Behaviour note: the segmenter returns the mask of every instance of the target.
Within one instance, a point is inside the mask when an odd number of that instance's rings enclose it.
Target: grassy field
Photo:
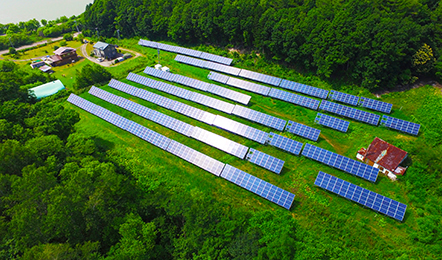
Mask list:
[[[153,178],[171,187],[182,184],[190,189],[197,189],[219,200],[255,211],[272,209],[280,214],[290,214],[304,226],[321,233],[332,215],[337,222],[347,244],[353,236],[364,236],[358,243],[382,239],[394,247],[411,245],[412,240],[408,239],[409,233],[416,229],[415,210],[405,192],[405,183],[400,181],[392,182],[385,176],[380,174],[375,184],[300,156],[294,156],[270,146],[262,145],[162,108],[156,105],[105,86],[103,89],[191,124],[213,132],[250,147],[254,148],[285,161],[284,168],[280,176],[248,162],[227,154],[198,141],[186,137],[97,98],[87,93],[82,93],[82,97],[223,162],[238,168],[296,194],[295,202],[290,211],[281,208],[274,204],[182,160],[68,103],[65,105],[80,113],[81,120],[77,125],[77,130],[97,140],[126,167],[130,168],[138,174],[139,180]],[[281,134],[303,143],[307,142],[354,159],[358,150],[362,147],[367,147],[376,136],[406,151],[411,150],[417,139],[422,137],[422,133],[417,137],[347,119],[351,123],[347,134],[314,124],[314,119],[317,112],[281,101],[236,89],[235,90],[252,96],[249,107],[287,120],[292,120],[322,130],[317,144],[285,132]],[[402,223],[318,188],[313,184],[319,170],[323,171],[408,205],[405,218]],[[142,71],[145,66],[153,66],[156,62],[156,50],[138,46],[134,40],[125,40],[121,45],[145,54],[147,58],[143,58],[128,65],[110,68],[112,74],[130,84],[213,113],[224,116],[268,132],[276,132],[273,129],[184,100],[128,81],[123,78],[131,71],[144,76]],[[425,87],[384,95],[381,100],[394,104],[391,116],[420,123],[413,115],[429,95],[440,95],[440,91],[430,87]],[[207,78],[208,70],[198,68],[174,62],[175,53],[161,52],[161,64],[169,67],[172,72],[209,82]],[[282,71],[278,76],[306,83],[319,81],[315,78],[304,78],[299,74],[294,75],[291,71],[270,66],[269,71]],[[254,70],[253,64],[244,58],[245,62],[238,62],[236,66]],[[375,97],[367,91],[357,88],[351,92],[355,94],[363,93],[367,97]],[[329,84],[322,82],[319,87],[330,88]],[[211,97],[221,98],[204,92]],[[193,91],[203,93],[194,89],[186,88]],[[407,163],[412,167],[412,160]]]
[[[20,60],[26,60],[31,59],[35,60],[37,58],[49,55],[53,55],[54,49],[55,45],[56,46],[60,47],[60,41],[56,41],[58,42],[52,42],[44,46],[30,50],[26,51],[23,54],[22,52],[18,52],[15,58],[15,59]],[[82,45],[82,43],[78,41],[68,41],[66,47],[69,47],[77,49],[78,48]]]

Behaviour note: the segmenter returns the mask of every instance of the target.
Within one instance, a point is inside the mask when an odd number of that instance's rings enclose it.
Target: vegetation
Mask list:
[[[391,87],[401,84],[413,83],[419,78],[440,74],[439,65],[435,67],[435,61],[441,63],[442,45],[442,33],[440,29],[442,13],[442,4],[438,1],[419,0],[415,1],[402,0],[398,1],[360,1],[356,0],[340,1],[255,1],[243,0],[237,1],[203,0],[182,1],[172,0],[159,3],[149,0],[99,0],[88,6],[84,14],[84,21],[87,27],[86,33],[92,35],[97,27],[101,36],[115,37],[117,28],[124,37],[146,37],[154,40],[169,39],[186,44],[210,43],[225,46],[237,46],[251,50],[256,50],[269,59],[311,71],[324,78],[343,77],[368,89]]]
[[[112,77],[110,73],[105,69],[101,66],[94,63],[95,64],[89,65],[89,64],[84,66],[81,70],[82,71],[77,71],[77,73],[73,87],[77,90],[96,84],[106,84]]]

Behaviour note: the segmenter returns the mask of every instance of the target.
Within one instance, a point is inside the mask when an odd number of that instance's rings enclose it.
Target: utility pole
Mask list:
[[[80,33],[78,28],[77,21],[75,19],[76,28],[78,33]]]
[[[160,64],[160,52],[159,48],[157,48],[158,58],[158,64]]]
[[[97,27],[95,28],[97,36],[99,39],[99,32]]]
[[[117,30],[118,40],[120,40],[120,33],[119,35],[120,30],[118,28]]]
[[[15,48],[14,47],[12,43],[11,38],[12,37],[9,37],[9,39],[11,47]]]

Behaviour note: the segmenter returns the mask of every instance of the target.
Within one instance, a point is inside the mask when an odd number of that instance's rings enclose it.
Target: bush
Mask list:
[[[67,46],[67,42],[63,40],[63,41],[60,42],[60,46]]]
[[[64,34],[63,37],[64,40],[67,41],[72,41],[73,39],[73,35],[68,33],[69,34]]]
[[[15,48],[11,47],[9,49],[9,54],[12,55],[16,54],[17,52]]]
[[[57,50],[59,47],[60,46],[54,46],[54,50]]]
[[[89,65],[84,66],[80,72],[77,72],[77,74],[73,87],[77,90],[96,84],[108,82],[112,77],[112,75],[104,68],[99,65],[95,64],[91,65],[87,64]]]

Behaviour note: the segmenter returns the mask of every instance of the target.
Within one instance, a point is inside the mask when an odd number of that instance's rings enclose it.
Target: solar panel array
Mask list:
[[[267,96],[270,91],[271,88],[258,84],[243,80],[232,77],[229,77],[228,81],[225,84],[233,87],[245,90],[262,95]],[[216,72],[212,72],[213,75]]]
[[[352,95],[340,92],[333,90],[331,90],[329,96],[328,94],[328,99],[348,104],[355,106],[357,106],[359,101],[359,97],[357,96]]]
[[[326,99],[328,95],[329,91],[319,88],[314,87],[296,82],[291,81],[283,79],[282,80],[279,86],[279,87],[301,93],[311,96],[316,97],[323,99]]]
[[[317,113],[315,120],[316,123],[323,125],[342,132],[347,132],[350,122],[340,119],[330,116],[321,113]]]
[[[317,110],[318,107],[320,103],[320,101],[310,98],[299,95],[285,91],[274,88],[272,88],[269,93],[268,96],[288,102],[293,104],[298,105],[309,108],[310,109]]]
[[[359,106],[360,106],[373,110],[386,113],[390,113],[392,109],[393,105],[392,104],[376,100],[363,97],[361,97],[361,99],[359,101]]]
[[[319,109],[322,110],[326,111],[339,115],[357,120],[366,123],[377,126],[379,122],[380,116],[376,114],[371,113],[360,110],[335,103],[329,101],[323,100],[320,105]]]
[[[317,129],[308,126],[292,121],[288,121],[288,122],[286,129],[284,130],[291,133],[302,137],[313,141],[317,141],[319,137],[321,131]]]
[[[165,83],[147,78],[133,73],[129,73],[127,79],[140,84],[174,95],[206,106],[226,113],[231,114],[235,106],[227,102],[210,97],[196,92],[189,91],[185,89],[181,88]]]
[[[420,127],[420,124],[418,124],[403,120],[384,115],[382,116],[381,125],[382,125],[386,127],[401,131],[410,134],[414,135],[418,135]]]
[[[312,159],[354,175],[375,183],[378,175],[379,169],[363,163],[338,154],[332,152],[327,150],[307,143],[302,151],[302,155],[308,158]]]
[[[230,77],[223,74],[218,73],[211,71],[210,71],[208,75],[208,79],[224,84],[226,84]]]
[[[160,134],[110,111],[94,104],[72,93],[67,101],[117,126],[164,150],[169,152],[217,176],[223,175],[221,177],[250,191],[270,201],[289,210],[294,200],[295,195],[249,174],[239,170],[227,164],[221,162],[195,150],[180,143],[170,139]]]
[[[287,122],[285,120],[254,110],[242,106],[236,105],[232,112],[235,115],[266,126],[281,131],[283,131]]]
[[[255,149],[251,148],[250,149],[245,159],[264,168],[275,173],[280,174],[284,164],[284,161],[266,154]]]
[[[215,62],[207,61],[202,60],[185,56],[180,55],[176,55],[175,61],[182,63],[207,69],[221,72],[232,75],[238,76],[239,72],[240,73],[241,69],[234,67],[221,64]]]
[[[225,117],[219,115],[218,114],[213,122],[213,125],[220,128],[238,135],[244,137],[262,144],[265,144],[268,138],[268,133],[252,127],[246,125],[235,121]]]
[[[206,130],[198,127],[194,127],[191,137],[195,139],[205,143],[218,149],[235,156],[243,160],[247,153],[248,147],[232,141],[226,138]]]
[[[239,186],[264,198],[278,205],[287,209],[290,209],[295,197],[295,195],[269,183],[247,173],[227,164],[226,164],[221,174],[221,177]]]
[[[140,39],[138,44],[143,46],[152,48],[156,48],[167,51],[186,55],[189,56],[198,57],[202,59],[208,60],[219,63],[227,65],[231,64],[233,60],[232,59],[204,52],[194,50],[181,47],[177,46],[167,45],[169,44],[158,43]]]
[[[243,69],[242,69],[239,75],[241,77],[256,81],[271,85],[275,86],[279,86],[280,82],[281,84],[281,79],[276,77],[263,74],[247,70]]]
[[[211,93],[225,98],[247,105],[250,100],[250,96],[245,94],[212,84],[202,81],[176,74],[155,69],[156,68],[146,67],[144,71],[146,74],[166,80],[184,85],[193,88],[203,91]]]
[[[273,146],[290,153],[295,155],[299,155],[300,154],[302,149],[303,143],[295,141],[295,140],[279,135],[275,133],[271,132],[269,135],[269,145]]]
[[[400,221],[402,221],[405,215],[407,205],[396,201],[356,185],[333,176],[323,172],[319,171],[318,175],[315,181],[315,185],[325,189],[343,197],[348,199],[381,213]]]

